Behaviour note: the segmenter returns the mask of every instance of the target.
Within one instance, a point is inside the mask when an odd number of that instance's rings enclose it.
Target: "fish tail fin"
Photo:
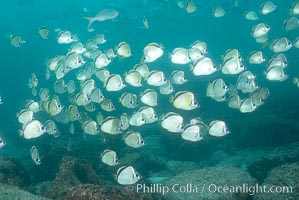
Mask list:
[[[87,27],[89,28],[95,20],[93,17],[81,17],[88,20],[88,22],[89,22]]]

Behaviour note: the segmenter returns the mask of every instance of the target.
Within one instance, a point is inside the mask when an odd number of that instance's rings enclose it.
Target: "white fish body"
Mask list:
[[[123,131],[128,129],[130,125],[129,122],[129,118],[127,114],[125,113],[123,113],[120,118],[121,124],[121,130],[123,130]]]
[[[39,94],[40,99],[43,101],[48,101],[50,98],[50,92],[48,88],[41,88]]]
[[[190,61],[188,50],[184,48],[176,48],[172,51],[171,58],[171,62],[174,64],[179,64],[181,65],[188,64]]]
[[[58,34],[57,38],[57,42],[60,44],[68,44],[74,42],[76,42],[76,40],[72,35],[70,31],[60,31]]]
[[[255,109],[256,111],[257,105],[254,104],[251,98],[245,98],[247,99],[243,99],[241,102],[240,106],[240,110],[242,113],[246,113],[253,112]]]
[[[207,46],[206,42],[197,40],[193,42],[191,46],[193,48],[199,49],[204,55],[208,53]]]
[[[115,107],[111,99],[106,98],[106,99],[103,100],[100,105],[102,107],[100,108],[106,111],[106,112],[110,112],[115,110]]]
[[[159,87],[160,94],[167,95],[168,95],[174,92],[174,90],[173,86],[170,81],[166,80],[168,81],[163,85]]]
[[[259,18],[256,12],[254,11],[247,11],[244,13],[244,17],[248,20],[254,21],[259,19]]]
[[[47,131],[46,132],[50,135],[54,135],[54,137],[58,137],[59,135],[59,131],[57,126],[55,122],[56,121],[51,120],[47,120],[44,124],[44,127],[45,125]]]
[[[151,89],[148,89],[146,90],[142,93],[140,98],[141,102],[149,106],[156,106],[158,105],[157,100],[158,96],[157,92]]]
[[[165,129],[170,132],[182,132],[183,130],[183,118],[182,116],[178,114],[173,112],[169,112],[164,116],[162,117],[161,122],[161,127]]]
[[[299,28],[299,22],[298,18],[293,16],[294,17],[289,18],[284,21],[284,27],[285,31],[291,31]]]
[[[90,98],[91,102],[97,103],[101,103],[105,98],[102,92],[99,88],[95,88],[91,91]]]
[[[105,87],[107,91],[118,91],[122,89],[126,86],[123,81],[120,75],[118,74],[114,74],[110,75],[107,79],[104,87]]]
[[[225,11],[221,6],[218,6],[214,8],[213,12],[213,16],[216,18],[220,18],[224,16],[226,12]]]
[[[111,63],[111,59],[108,58],[106,54],[102,53],[103,54],[98,55],[95,59],[94,63],[96,68],[99,69],[106,67]]]
[[[140,87],[142,86],[142,82],[141,84],[142,77],[141,75],[138,71],[134,70],[133,70],[129,71],[129,72],[125,74],[125,79],[126,83],[127,83],[132,86],[135,87]]]
[[[270,27],[270,26],[264,23],[260,23],[258,24],[252,28],[252,36],[255,38],[257,38],[267,35],[271,28]]]
[[[216,120],[214,121],[212,121],[209,126],[209,134],[213,136],[220,137],[224,136],[230,133],[230,132],[225,122],[224,121]]]
[[[84,95],[85,94],[90,97],[91,93],[95,88],[95,81],[92,79],[89,79],[85,80],[85,81],[81,83],[81,91]]]
[[[288,66],[288,61],[285,55],[281,53],[279,54],[277,54],[272,57],[268,63],[267,69],[269,69],[273,67],[280,67],[284,68]]]
[[[101,69],[99,70],[98,70],[95,72],[95,76],[103,83],[105,83],[107,79],[110,75],[110,72],[106,69]]]
[[[151,71],[148,75],[146,79],[148,85],[155,86],[160,86],[164,85],[167,81],[166,79],[163,71],[156,70],[152,70],[154,71]]]
[[[11,35],[10,37],[10,41],[11,45],[17,48],[21,47],[22,45],[26,43],[27,42],[20,37],[22,36],[16,35]]]
[[[193,48],[189,48],[188,51],[188,55],[191,61],[194,63],[198,60],[204,57],[204,53],[198,48],[192,47]]]
[[[101,155],[101,161],[105,164],[109,165],[110,166],[115,166],[119,164],[116,152],[108,149],[106,149],[106,151],[105,149]]]
[[[279,38],[274,41],[271,48],[274,53],[279,53],[287,51],[291,48],[292,48],[293,45],[287,37],[281,37],[283,38]]]
[[[81,42],[75,42],[77,43],[73,43],[69,51],[72,52],[74,52],[78,54],[82,54],[83,53],[87,50]]]
[[[225,74],[230,74],[232,75],[240,73],[245,70],[245,66],[241,63],[239,59],[235,58],[231,58],[227,60],[226,60],[223,65],[222,68],[222,73]]]
[[[80,92],[80,94],[79,92],[76,96],[76,102],[78,106],[84,106],[90,103],[91,101],[89,97],[85,94]]]
[[[132,93],[123,93],[119,99],[119,101],[122,105],[123,106],[127,108],[136,108],[138,105],[137,95]]]
[[[224,96],[227,92],[229,88],[228,87],[224,81],[223,79],[217,79],[213,81],[213,91],[214,97],[220,97]]]
[[[144,117],[146,125],[147,124],[152,123],[157,121],[158,119],[158,117],[155,111],[152,107],[141,107],[138,112],[142,113],[143,118]]]
[[[32,111],[28,109],[24,109],[22,110],[17,114],[18,120],[21,124],[26,124],[31,121],[33,120],[33,113],[34,115],[33,111]]]
[[[119,168],[117,171],[117,182],[122,185],[130,185],[134,184],[140,180],[141,178],[141,177],[135,169],[131,166],[126,166]]]
[[[63,109],[64,107],[60,104],[61,103],[56,100],[58,99],[54,99],[50,100],[48,107],[49,114],[52,116],[58,115]]]
[[[260,87],[262,88],[259,88],[258,92],[261,99],[264,101],[270,96],[270,92],[268,88],[264,87]]]
[[[293,15],[298,15],[299,13],[299,2],[297,1],[296,1],[291,5],[290,10],[290,14]]]
[[[176,108],[184,110],[192,110],[198,108],[199,106],[194,94],[192,92],[186,91],[179,91],[181,92],[177,92],[171,101],[172,101],[173,106]]]
[[[143,78],[146,78],[148,76],[149,72],[149,70],[147,64],[143,63],[139,63],[141,64],[137,64],[134,66],[134,70],[138,71]]]
[[[181,70],[176,70],[172,72],[171,75],[172,78],[171,79],[174,84],[181,85],[187,82],[188,81],[186,77],[185,76],[185,72]]]
[[[137,132],[130,131],[126,133],[124,141],[126,145],[134,148],[139,148],[144,146],[145,144],[145,143],[140,133],[138,132]]]
[[[233,94],[235,95],[230,96],[228,103],[228,105],[230,108],[237,109],[239,110],[240,108],[241,103],[241,99],[239,95],[237,94]]]
[[[70,94],[71,94],[75,92],[76,88],[76,86],[74,80],[70,80],[66,85],[66,89],[69,95]]]
[[[23,133],[22,133],[24,138],[27,139],[31,139],[39,137],[45,133],[46,132],[46,128],[44,127],[40,121],[36,120],[33,120],[24,125],[23,129]]]
[[[163,48],[159,44],[155,43],[151,43],[145,46],[143,51],[144,55],[144,62],[146,63],[150,63],[155,61],[159,58],[164,54]]]
[[[277,66],[275,66],[267,70],[266,74],[266,78],[271,81],[278,81],[280,82],[285,80],[289,77],[288,76],[285,72],[283,67]]]
[[[210,57],[204,57],[196,61],[195,65],[192,68],[192,73],[196,76],[206,75],[210,75],[217,71],[217,67],[216,67]]]
[[[1,137],[0,139],[0,149],[4,147],[6,144],[6,143]]]
[[[266,15],[267,15],[275,11],[277,7],[275,3],[274,5],[274,3],[270,1],[268,1],[264,2],[261,6],[261,11],[260,9],[261,14]]]
[[[124,58],[128,58],[128,57],[132,56],[131,49],[130,45],[126,42],[120,42],[116,48],[116,51],[119,56]]]
[[[250,53],[249,58],[249,63],[252,64],[261,64],[266,61],[265,57],[264,57],[262,52],[260,51],[254,51]]]
[[[114,135],[116,134],[120,134],[121,132],[121,123],[120,119],[117,118],[112,116],[107,117],[103,122],[102,121],[101,128],[99,129],[105,133]]]
[[[30,150],[30,154],[32,159],[36,165],[41,165],[41,161],[38,150],[35,146],[32,146]]]
[[[85,121],[83,125],[83,129],[84,133],[92,135],[95,135],[99,133],[99,129],[96,121],[90,120],[86,121]]]
[[[193,142],[197,142],[198,141],[203,140],[203,136],[202,135],[204,127],[200,126],[202,125],[196,124],[189,124],[191,125],[187,125],[184,129],[184,130],[181,135],[182,139]]]
[[[130,118],[129,120],[129,124],[133,126],[141,126],[145,124],[146,122],[144,115],[142,112],[134,112]]]
[[[238,59],[240,61],[244,60],[243,59],[241,55],[240,54],[239,50],[237,49],[227,49],[223,57],[223,62],[227,62],[226,61],[231,59],[232,58]]]

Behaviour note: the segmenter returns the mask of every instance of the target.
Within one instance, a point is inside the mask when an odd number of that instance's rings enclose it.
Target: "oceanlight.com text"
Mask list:
[[[199,185],[190,183],[188,184],[175,184],[171,185],[155,184],[137,184],[136,187],[127,187],[127,189],[135,190],[137,193],[141,193],[160,194],[164,195],[171,192],[174,193],[229,193],[248,193],[249,195],[253,195],[259,193],[292,193],[293,191],[292,186],[273,186],[261,185],[257,184],[253,185],[243,184],[238,186],[230,185],[205,184]]]

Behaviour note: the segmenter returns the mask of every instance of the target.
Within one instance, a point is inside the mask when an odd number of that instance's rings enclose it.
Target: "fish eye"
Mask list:
[[[224,130],[227,132],[229,132],[229,129],[227,128]]]

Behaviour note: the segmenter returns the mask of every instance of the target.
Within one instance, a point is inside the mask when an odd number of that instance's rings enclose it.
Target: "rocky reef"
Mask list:
[[[30,177],[26,170],[22,165],[17,159],[13,158],[0,157],[0,183],[6,184],[9,185],[16,186],[23,189],[31,189],[29,188],[30,184]]]
[[[25,191],[14,186],[2,184],[0,184],[0,199],[3,200],[49,200],[48,198],[37,196],[32,194],[27,191]]]
[[[97,184],[101,183],[97,175],[93,169],[86,161],[82,160],[77,160],[73,157],[65,156],[62,160],[60,165],[59,170],[55,178],[48,187],[47,186],[43,192],[42,190],[42,195],[51,198],[55,199],[59,198],[64,195],[69,188],[82,184],[88,183],[91,184]]]
[[[265,192],[261,192],[254,195],[254,200],[273,200],[271,199],[280,200],[284,200],[286,199],[291,200],[295,200],[299,199],[299,162],[296,163],[283,165],[278,167],[273,168],[269,173],[263,184],[260,186],[266,186],[264,187],[268,190]]]

